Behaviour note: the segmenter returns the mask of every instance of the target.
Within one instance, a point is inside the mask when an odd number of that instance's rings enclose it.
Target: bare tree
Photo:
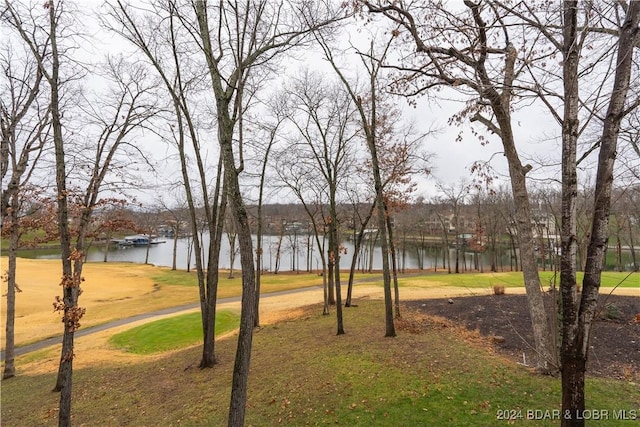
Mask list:
[[[345,301],[345,307],[350,307],[352,303],[353,286],[358,259],[361,255],[362,248],[365,238],[368,225],[369,225],[375,211],[375,203],[366,202],[360,199],[360,187],[355,190],[348,192],[348,196],[351,200],[353,215],[352,214],[353,237],[354,248],[350,267],[347,288],[347,295]]]
[[[58,213],[57,223],[61,249],[63,297],[56,297],[54,307],[63,313],[64,331],[60,364],[55,390],[60,392],[59,425],[71,425],[72,367],[74,348],[74,333],[80,326],[80,321],[85,311],[78,303],[87,236],[94,208],[99,200],[99,195],[113,164],[119,160],[117,154],[120,148],[128,145],[131,132],[141,126],[155,114],[154,100],[148,96],[147,81],[143,67],[130,66],[119,60],[111,60],[105,65],[112,84],[108,103],[100,101],[98,97],[85,104],[79,114],[86,119],[82,124],[89,138],[95,143],[87,148],[93,152],[80,160],[86,163],[80,170],[86,172],[77,177],[84,187],[75,197],[81,200],[81,210],[78,220],[72,226],[69,221],[70,198],[73,193],[68,184],[67,159],[64,148],[70,145],[70,135],[65,135],[63,128],[63,108],[71,108],[63,103],[63,86],[70,81],[70,50],[58,37],[63,30],[61,17],[68,16],[61,3],[46,2],[44,11],[48,15],[47,26],[40,27],[45,31],[51,46],[50,56],[44,57],[38,47],[32,31],[22,19],[17,10],[6,2],[7,9],[12,25],[28,47],[50,89],[50,103],[55,159],[55,170]],[[81,74],[74,73],[72,78],[79,78]],[[35,18],[36,12],[32,10],[30,16]]]
[[[319,194],[325,193],[328,208],[328,251],[327,255],[328,265],[328,285],[335,288],[337,323],[337,335],[344,334],[342,311],[342,296],[340,276],[341,241],[338,234],[341,220],[338,215],[338,192],[347,179],[349,169],[354,165],[353,145],[358,131],[353,125],[356,111],[349,95],[343,89],[341,85],[322,84],[321,77],[306,71],[287,91],[291,94],[292,112],[290,120],[295,129],[286,150],[295,156],[298,170],[314,180],[308,184],[318,187]]]
[[[412,4],[362,1],[362,5],[369,12],[381,15],[397,26],[393,31],[401,41],[414,46],[415,52],[405,56],[409,62],[390,65],[400,73],[397,88],[399,92],[411,96],[423,94],[430,89],[445,86],[467,96],[470,101],[470,105],[453,120],[461,121],[466,118],[483,125],[487,130],[500,138],[509,167],[509,172],[516,211],[516,222],[525,284],[533,327],[538,369],[547,373],[555,363],[553,346],[549,341],[549,324],[545,310],[534,253],[534,246],[528,194],[526,184],[526,175],[531,169],[531,165],[522,165],[513,130],[511,114],[516,105],[514,98],[514,82],[521,68],[516,68],[518,52],[509,33],[509,29],[498,12],[489,5],[482,2],[476,3],[466,0],[463,9],[449,9],[439,2],[428,2]],[[428,22],[421,17],[429,16]]]
[[[259,1],[242,4],[233,2],[211,5],[202,0],[197,0],[193,5],[197,26],[198,40],[208,68],[212,93],[216,101],[216,118],[218,130],[218,142],[222,157],[227,198],[236,224],[241,259],[243,288],[240,327],[234,368],[228,426],[241,426],[244,422],[247,389],[255,313],[255,267],[253,261],[253,246],[247,211],[240,189],[239,178],[244,170],[243,127],[242,121],[245,108],[245,97],[251,74],[258,72],[257,66],[265,67],[272,63],[285,51],[300,43],[308,33],[318,29],[335,20],[315,4],[308,2],[292,3]],[[216,23],[213,32],[209,22]]]
[[[640,104],[637,95],[637,76],[632,83],[631,77],[638,72],[632,58],[636,49],[640,3],[567,1],[557,5],[551,4],[538,6],[523,4],[509,5],[498,1],[499,7],[511,13],[527,27],[534,29],[548,44],[542,51],[547,59],[562,53],[562,77],[559,85],[556,73],[545,69],[546,61],[531,61],[525,66],[529,71],[531,81],[528,87],[549,110],[561,128],[562,146],[561,268],[562,329],[561,360],[563,425],[584,425],[584,419],[578,416],[584,412],[584,375],[586,368],[590,330],[596,310],[601,271],[607,246],[609,219],[611,208],[613,175],[621,124]],[[593,214],[584,234],[588,234],[582,295],[579,297],[576,276],[577,255],[579,251],[578,180],[578,166],[587,160],[591,153],[599,153],[592,206]],[[587,132],[590,126],[595,126],[600,136],[589,140]],[[615,43],[599,43],[603,37],[616,39]],[[626,97],[632,86],[636,96]],[[581,145],[586,148],[580,157],[578,150]]]
[[[617,207],[615,214],[617,227],[619,231],[617,236],[618,250],[617,257],[620,271],[626,270],[622,260],[622,245],[628,247],[631,258],[630,262],[632,271],[638,271],[639,267],[636,251],[636,244],[640,228],[640,223],[639,219],[640,215],[640,187],[636,184],[629,184],[617,189],[618,196]]]
[[[627,101],[633,67],[634,50],[640,28],[640,2],[634,0],[626,6],[625,17],[619,29],[615,74],[601,136],[594,197],[594,211],[585,267],[582,296],[578,299],[575,271],[575,216],[573,205],[575,199],[576,141],[578,110],[565,107],[563,126],[563,183],[562,240],[563,248],[561,266],[562,320],[562,346],[561,351],[562,373],[562,412],[571,415],[563,417],[562,426],[584,426],[584,419],[580,415],[585,411],[584,380],[591,328],[596,312],[601,276],[608,239],[614,165],[621,122],[624,116],[639,104],[637,98]],[[564,56],[565,104],[578,104],[578,94],[576,89],[579,54],[577,37],[578,29],[578,1],[564,2],[563,50]],[[564,161],[565,155],[570,160]]]
[[[28,197],[32,196],[28,190],[29,183],[47,142],[50,128],[50,110],[47,103],[46,92],[42,90],[43,82],[43,74],[32,54],[14,48],[25,46],[22,44],[10,45],[8,40],[3,40],[0,56],[0,65],[2,69],[2,86],[0,90],[0,150],[1,154],[0,175],[2,182],[0,225],[4,229],[9,229],[9,249],[7,277],[7,296],[5,342],[5,364],[3,374],[3,379],[15,376],[14,351],[15,345],[14,338],[16,287],[17,251],[21,234],[20,225],[21,216],[25,213],[23,205],[29,203]],[[0,15],[0,22],[7,23],[9,28],[14,25],[12,11],[5,6]],[[34,44],[33,48],[37,50],[39,55],[44,57],[50,46],[46,39]]]
[[[396,318],[401,317],[398,278],[398,267],[394,234],[394,222],[393,213],[405,209],[412,200],[416,186],[413,178],[418,175],[424,176],[429,175],[428,161],[431,154],[421,152],[420,145],[423,139],[431,130],[424,134],[417,134],[411,123],[404,125],[401,119],[401,111],[395,104],[393,99],[379,95],[378,108],[379,113],[377,128],[378,135],[376,139],[377,145],[378,161],[380,169],[384,199],[385,216],[389,242],[389,251],[391,258],[391,270],[394,288],[394,309]],[[374,52],[372,46],[366,56],[372,56]]]
[[[447,205],[452,213],[452,220],[451,224],[455,234],[454,233],[455,262],[454,273],[460,273],[460,268],[459,264],[460,260],[460,255],[462,243],[461,233],[463,233],[460,220],[461,218],[461,211],[465,203],[470,190],[468,183],[463,178],[457,185],[448,186],[442,183],[438,183],[437,187],[442,194],[441,203]]]
[[[172,270],[177,270],[177,250],[178,240],[183,233],[184,224],[188,222],[188,207],[185,199],[183,193],[176,188],[168,194],[172,202],[167,201],[163,196],[158,196],[158,204],[165,212],[164,225],[168,226],[168,237],[172,237],[173,241],[172,258]]]
[[[199,112],[196,107],[201,101],[194,97],[206,87],[204,79],[207,75],[200,70],[205,65],[194,60],[197,55],[197,46],[191,46],[193,27],[186,22],[189,10],[172,0],[153,2],[151,10],[145,10],[143,16],[138,16],[136,7],[120,1],[110,6],[104,25],[119,34],[139,49],[153,66],[170,98],[175,119],[175,126],[170,126],[170,138],[177,149],[183,186],[188,208],[198,281],[203,331],[203,343],[200,367],[207,368],[215,365],[215,325],[219,258],[226,207],[222,162],[219,158],[213,189],[206,176],[211,174],[205,159],[206,151],[202,144],[201,125],[196,119]],[[198,213],[200,207],[204,213],[204,226],[210,237],[205,259],[205,248],[201,233],[203,229]],[[195,159],[195,173],[190,166],[190,157]]]
[[[377,220],[380,233],[382,253],[384,297],[385,303],[385,336],[395,338],[396,334],[393,316],[393,303],[391,291],[391,269],[389,263],[388,212],[384,192],[384,184],[381,169],[379,150],[379,139],[381,135],[382,113],[378,109],[380,98],[379,94],[381,62],[374,59],[374,46],[372,41],[368,54],[361,56],[362,64],[366,72],[368,79],[367,85],[361,88],[348,79],[338,64],[331,48],[325,39],[318,35],[316,39],[321,47],[325,57],[330,63],[357,108],[362,129],[371,159],[371,166],[376,197]],[[387,43],[383,48],[382,59],[386,56],[391,43]],[[362,91],[364,96],[358,95]]]
[[[328,250],[326,250],[326,236],[329,227],[327,221],[329,215],[325,212],[326,198],[326,187],[316,168],[307,167],[304,162],[300,163],[300,158],[294,150],[282,150],[275,153],[275,170],[281,186],[288,189],[302,205],[310,223],[316,246],[320,255],[322,266],[323,290],[323,315],[329,315],[329,306],[335,303],[332,290],[333,281],[328,273]],[[284,220],[280,225],[277,247],[277,255],[279,252],[286,225]],[[278,265],[278,257],[275,264]]]
[[[257,156],[260,163],[259,188],[257,212],[256,243],[256,277],[255,281],[256,295],[255,320],[254,324],[256,327],[260,326],[259,313],[259,309],[261,286],[261,278],[263,267],[262,259],[263,257],[263,228],[264,224],[263,211],[263,206],[265,186],[267,177],[267,168],[272,150],[275,145],[279,130],[285,118],[284,108],[285,99],[278,97],[274,97],[273,101],[268,103],[270,108],[274,113],[273,121],[257,124],[258,130],[258,134],[256,137],[256,150],[261,153]],[[266,141],[266,144],[259,144],[259,140]]]
[[[81,277],[73,275],[72,262],[81,262],[82,255],[74,252],[72,257],[70,232],[68,220],[65,157],[60,105],[60,55],[57,36],[59,31],[58,25],[62,9],[61,5],[50,2],[45,3],[46,20],[40,26],[49,38],[51,56],[46,58],[38,47],[37,31],[33,32],[23,23],[20,13],[5,0],[5,14],[9,19],[9,23],[18,33],[30,51],[50,89],[50,104],[56,167],[55,172],[57,188],[58,224],[61,247],[63,298],[56,297],[57,309],[63,311],[64,332],[63,349],[60,365],[59,378],[65,381],[58,381],[55,390],[62,391],[60,401],[59,425],[70,425],[71,407],[71,380],[73,352],[73,333],[79,325],[79,320],[84,313],[83,309],[77,306]],[[39,16],[32,8],[27,15],[33,18]]]

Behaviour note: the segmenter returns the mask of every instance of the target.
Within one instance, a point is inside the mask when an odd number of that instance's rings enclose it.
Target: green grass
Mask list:
[[[160,284],[180,286],[189,286],[196,287],[198,284],[197,280],[197,276],[195,270],[188,272],[185,270],[169,270],[161,267],[157,273],[152,276],[152,280],[156,283]]]
[[[285,272],[278,274],[263,274],[261,277],[261,293],[267,293],[322,285],[322,277],[316,273],[301,273]],[[158,270],[157,274],[154,274],[152,278],[155,283],[170,285],[192,287],[197,287],[197,276],[195,271],[188,272],[180,270],[163,269]],[[241,274],[236,270],[235,277],[231,279],[228,278],[228,271],[220,271],[218,290],[218,297],[223,298],[241,295]],[[380,273],[358,273],[355,280],[362,281],[373,281],[380,278]],[[348,278],[348,273],[343,272],[342,276],[345,283]]]
[[[521,411],[558,409],[560,405],[560,378],[538,376],[518,365],[494,354],[484,342],[469,338],[474,336],[437,324],[425,324],[419,334],[400,329],[396,338],[384,338],[383,304],[379,301],[360,300],[357,307],[344,310],[346,335],[335,336],[335,316],[321,316],[321,305],[311,308],[298,320],[264,326],[255,332],[245,425],[261,426],[284,425],[406,426],[491,426],[508,424],[495,418],[499,410]],[[73,417],[76,425],[226,425],[231,378],[236,347],[235,339],[222,339],[216,345],[217,365],[212,369],[196,369],[201,349],[194,347],[134,363],[121,364],[116,361],[74,371]],[[2,420],[5,425],[56,425],[58,395],[50,392],[56,373],[32,376],[22,371],[19,376],[3,383]],[[587,407],[593,409],[640,410],[640,386],[635,382],[587,378]],[[558,426],[559,420],[516,420],[515,426]],[[607,427],[634,423],[609,420],[592,424]]]
[[[636,272],[625,272],[603,271],[601,274],[601,287],[611,287],[636,288],[640,289],[640,273]],[[546,284],[552,283],[553,278],[553,272],[540,272],[541,280]],[[577,272],[577,280],[579,284],[583,282],[584,272]],[[556,280],[559,285],[559,274]]]
[[[451,286],[475,289],[481,288],[486,289],[490,289],[495,285],[501,285],[507,287],[520,287],[524,286],[523,277],[521,272],[508,272],[492,273],[489,272],[485,273],[466,273],[458,274],[434,273],[411,277],[400,278],[398,283],[404,286],[428,287],[441,286]],[[640,289],[640,273],[616,272],[611,272],[607,271],[602,273],[601,284],[602,287],[615,287],[615,286],[632,288],[635,287]],[[541,271],[539,274],[543,286],[549,286],[554,281],[554,273],[551,271]],[[578,283],[582,282],[583,272],[577,272]],[[555,279],[559,285],[559,274]]]
[[[202,338],[202,325],[200,312],[195,312],[154,321],[125,331],[112,336],[109,341],[114,347],[136,354],[149,354],[162,352],[197,344]],[[239,314],[229,311],[218,311],[216,315],[216,336],[238,328],[239,323]]]

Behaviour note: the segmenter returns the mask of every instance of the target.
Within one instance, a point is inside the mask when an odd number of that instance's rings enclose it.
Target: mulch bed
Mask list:
[[[406,301],[405,306],[420,313],[445,318],[454,323],[479,332],[483,336],[490,337],[497,351],[515,361],[534,365],[533,338],[530,319],[525,295],[507,295],[474,296]],[[640,324],[637,317],[640,313],[640,298],[632,296],[600,295],[598,317],[592,329],[587,375],[621,379],[640,378]],[[554,308],[554,299],[551,293],[545,293],[545,306],[550,314]]]

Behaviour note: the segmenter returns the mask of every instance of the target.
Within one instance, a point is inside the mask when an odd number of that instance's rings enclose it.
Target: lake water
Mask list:
[[[284,235],[280,245],[280,255],[278,260],[278,236],[263,236],[262,269],[269,271],[305,271],[309,268],[315,271],[321,270],[321,261],[315,244],[308,250],[308,235]],[[430,245],[420,249],[419,244],[408,242],[403,258],[401,249],[397,257],[399,269],[419,269],[421,260],[423,270],[433,269],[437,261],[438,268],[443,268],[442,247]],[[144,263],[147,251],[147,247],[129,247],[117,248],[111,247],[106,256],[109,262],[121,262]],[[171,267],[172,263],[174,244],[173,239],[168,239],[163,243],[150,245],[148,262],[153,265]],[[357,270],[368,270],[370,262],[374,270],[382,269],[382,258],[380,246],[371,247],[367,243],[358,258]],[[195,268],[195,258],[192,253],[189,262],[187,258],[192,239],[181,238],[176,241],[176,265],[178,269],[186,270],[189,263],[190,268]],[[55,250],[31,250],[29,251],[19,251],[19,257],[59,259],[59,252]],[[498,271],[509,271],[513,267],[509,249],[503,246],[500,251],[497,267]],[[220,258],[220,269],[230,269],[230,247],[227,237],[223,236]],[[349,269],[354,249],[352,241],[346,241],[341,244],[347,252],[341,256],[341,269]],[[89,261],[104,261],[104,247],[91,247],[87,257]],[[460,255],[460,269],[464,272],[464,261],[468,270],[474,269],[474,253],[467,252],[464,259]],[[627,271],[631,271],[632,266],[630,254],[627,250],[623,255],[623,265]],[[487,253],[480,255],[479,260],[484,271],[489,270],[489,261]],[[449,249],[452,270],[454,269],[455,253],[454,249]],[[236,254],[233,269],[240,269],[240,257]],[[607,268],[613,270],[616,266],[608,259]],[[203,236],[205,248],[208,244],[208,236]],[[609,250],[608,258],[613,257],[613,251]],[[538,259],[539,267],[542,268],[541,260]],[[546,269],[553,268],[547,264]]]
[[[321,261],[318,250],[314,243],[308,250],[308,235],[284,236],[280,245],[280,255],[278,261],[278,236],[264,236],[262,264],[264,270],[271,271],[290,271],[295,270],[306,271],[309,266],[313,271],[321,269]],[[403,258],[401,251],[398,255],[399,268],[416,269],[420,267],[418,252],[422,253],[423,269],[434,269],[437,256],[438,267],[442,269],[442,249],[431,246],[419,251],[415,245],[407,248]],[[144,263],[147,252],[147,247],[112,247],[108,250],[107,257],[108,262],[123,262]],[[173,260],[174,243],[173,239],[166,239],[164,243],[154,244],[149,247],[148,263],[159,266],[171,267]],[[358,269],[367,269],[372,262],[372,268],[378,270],[382,268],[382,254],[380,246],[367,245],[361,252],[357,264]],[[178,269],[187,269],[188,263],[191,268],[195,268],[195,258],[192,253],[189,261],[188,256],[193,240],[185,238],[178,238],[176,248],[176,265]],[[220,268],[225,269],[230,268],[230,246],[227,237],[223,236],[220,258]],[[341,244],[347,252],[341,256],[341,269],[349,268],[354,250],[353,242],[347,241]],[[91,247],[87,257],[88,261],[104,261],[104,247]],[[58,258],[59,254],[54,251],[44,252],[36,252],[26,256],[38,258]],[[233,269],[240,269],[240,258],[237,253],[234,262]],[[468,253],[467,258],[468,268],[472,268],[472,256]],[[203,236],[205,248],[208,244],[208,236]],[[452,265],[454,261],[454,251],[450,249]],[[254,250],[256,244],[254,235]],[[487,262],[483,261],[486,269]]]

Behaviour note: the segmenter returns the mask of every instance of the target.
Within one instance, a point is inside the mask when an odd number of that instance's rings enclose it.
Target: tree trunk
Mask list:
[[[148,263],[151,244],[151,234],[148,234],[147,236],[147,240],[145,256],[145,260],[144,264],[147,265]]]
[[[394,317],[399,319],[401,317],[399,297],[399,289],[397,273],[397,262],[395,254],[395,247],[393,233],[393,229],[390,214],[387,210],[385,205],[386,217],[386,226],[388,230],[389,242],[392,263],[391,268],[393,281],[394,293],[394,308],[395,312]]]
[[[177,226],[174,230],[173,248],[172,253],[172,271],[178,270],[177,269],[177,249],[178,235],[178,231]]]
[[[628,218],[627,221],[628,228],[629,234],[629,244],[632,261],[633,270],[631,270],[635,272],[639,271],[638,260],[637,262],[633,233],[632,222],[630,218]]]
[[[579,59],[577,12],[578,1],[565,1],[564,6],[564,18],[563,77],[565,102],[562,132],[562,173],[561,242],[560,277],[562,324],[561,364],[563,389],[562,396],[562,426],[580,425],[576,416],[584,411],[584,373],[586,362],[576,344],[578,337],[578,298],[576,272],[577,242],[577,212],[576,208],[577,188],[577,173],[576,166],[579,126],[578,119],[579,97],[577,76]],[[565,387],[573,392],[566,392]]]
[[[7,301],[5,339],[5,364],[2,378],[7,379],[15,376],[15,365],[14,361],[15,357],[15,328],[15,314],[16,292],[17,251],[20,237],[20,231],[18,221],[18,216],[19,210],[17,204],[17,193],[13,193],[10,199],[9,219],[10,223],[10,240],[7,277]]]
[[[434,272],[437,272],[438,260],[438,246],[434,246],[434,251],[433,249],[434,255]]]
[[[459,250],[460,241],[458,235],[458,231],[456,227],[455,246],[455,274],[459,274],[460,272],[459,266],[460,256],[460,248]]]
[[[375,244],[378,239],[378,237],[380,234],[380,230],[378,229],[372,239],[370,235],[369,247],[368,268],[365,270],[370,273],[371,273],[373,269],[373,264],[375,249]]]
[[[356,264],[359,254],[361,250],[366,228],[373,214],[375,207],[373,203],[364,220],[362,221],[360,230],[357,235],[354,239],[354,249],[352,258],[350,268],[348,283],[347,296],[345,304],[345,307],[351,307],[353,284],[355,274]],[[354,224],[355,227],[355,221]]]
[[[443,218],[438,214],[439,219],[442,227],[443,235],[443,241],[442,239],[443,247],[442,259],[443,265],[443,269],[448,268],[448,273],[451,274],[451,269],[450,254],[448,236],[448,231]]]
[[[345,334],[343,318],[342,299],[341,291],[340,270],[339,265],[340,255],[339,251],[336,252],[335,261],[334,271],[335,275],[335,281],[334,279],[336,294],[336,303],[337,325],[337,330],[336,335],[340,335]]]
[[[338,234],[338,223],[335,199],[336,190],[334,184],[330,183],[330,209],[331,221],[329,225],[329,263],[330,269],[333,269],[333,281],[335,288],[336,317],[337,319],[337,330],[336,335],[340,335],[345,334],[343,319],[342,298],[341,292],[340,269],[340,240]],[[329,282],[331,284],[331,276]]]
[[[616,270],[619,272],[625,271],[623,270],[622,251],[622,243],[620,237],[620,229],[616,229]]]
[[[499,94],[492,86],[485,95],[490,102],[499,126],[501,140],[507,160],[515,210],[515,218],[522,269],[529,310],[531,318],[536,354],[536,367],[539,372],[548,373],[552,370],[551,365],[557,365],[553,346],[550,342],[550,324],[545,309],[539,276],[535,258],[534,242],[530,209],[530,205],[525,176],[530,168],[522,165],[516,147],[511,123],[510,108],[511,93],[508,89]],[[508,45],[505,61],[505,81],[510,82],[513,77],[516,52],[514,46]]]
[[[282,226],[278,238],[276,249],[276,256],[275,263],[274,274],[278,274],[280,266],[281,250],[282,243],[284,231],[284,226]]]
[[[395,337],[396,335],[393,314],[393,303],[391,289],[391,279],[389,261],[389,243],[385,218],[386,210],[383,192],[383,188],[378,159],[377,148],[375,144],[375,132],[370,128],[367,142],[372,162],[372,167],[376,196],[377,219],[381,244],[383,272],[383,284],[385,307],[385,337]],[[372,98],[375,99],[375,93],[372,83]],[[375,107],[372,116],[375,122]],[[362,105],[359,102],[359,108],[362,109]]]
[[[219,257],[222,239],[223,230],[227,206],[227,183],[225,179],[222,185],[222,196],[220,199],[220,183],[222,179],[223,168],[220,161],[218,168],[218,176],[215,187],[214,204],[216,207],[219,199],[219,209],[215,209],[208,223],[210,238],[206,276],[206,294],[205,305],[203,314],[204,330],[203,328],[204,337],[202,359],[200,365],[201,368],[209,368],[214,366],[217,362],[215,354],[215,332],[217,301],[217,292],[219,280]]]
[[[548,373],[557,365],[557,359],[554,354],[554,347],[550,341],[550,325],[544,304],[542,291],[536,263],[528,195],[526,187],[524,170],[520,164],[516,154],[515,158],[510,160],[510,171],[513,194],[516,210],[516,221],[518,232],[518,240],[520,251],[520,264],[523,273],[529,311],[531,318],[536,354],[536,367],[539,372]],[[516,146],[512,146],[514,153]]]
[[[109,231],[106,235],[105,239],[104,250],[104,254],[103,261],[105,264],[108,260],[108,255],[109,247],[112,235]]]
[[[582,294],[579,306],[568,307],[563,304],[562,387],[562,413],[580,414],[585,410],[584,387],[585,364],[587,360],[591,327],[595,316],[602,271],[608,239],[608,230],[611,205],[611,192],[613,181],[613,170],[621,121],[624,116],[626,98],[628,93],[634,49],[634,42],[639,32],[640,12],[640,2],[634,1],[629,3],[625,21],[620,31],[618,42],[617,64],[611,96],[603,127],[596,178],[596,186],[594,194],[594,211],[590,239],[588,243]],[[584,419],[573,418],[569,420],[562,419],[562,426],[580,427],[584,425]],[[574,3],[565,6],[565,12],[577,13],[571,9],[567,12],[567,6],[571,7]],[[577,27],[572,21],[567,22],[565,17],[565,25],[572,24]],[[569,310],[565,319],[565,309]],[[563,286],[563,300],[565,290]]]
[[[229,256],[230,268],[228,277],[229,279],[233,279],[235,277],[234,274],[235,254],[236,255],[235,249],[236,243],[236,237],[237,237],[235,233],[226,233],[228,239],[229,245]]]
[[[70,426],[71,420],[72,373],[74,326],[73,315],[76,309],[77,295],[74,291],[77,285],[72,271],[71,250],[71,242],[68,217],[68,193],[66,189],[66,174],[64,144],[63,138],[59,97],[59,71],[60,65],[57,44],[57,23],[54,3],[49,3],[50,36],[52,53],[52,68],[49,80],[51,91],[51,109],[56,169],[56,182],[58,213],[58,227],[60,238],[62,270],[62,281],[63,297],[57,300],[59,309],[63,312],[63,320],[64,328],[61,355],[56,384],[53,390],[61,392],[59,407],[59,426]]]
[[[247,393],[247,387],[251,355],[253,332],[255,321],[255,271],[253,261],[253,254],[251,232],[245,207],[241,196],[237,173],[235,169],[232,148],[232,140],[229,134],[229,138],[221,138],[220,144],[224,154],[228,191],[228,197],[232,207],[237,229],[242,269],[242,294],[240,326],[233,374],[228,423],[229,427],[240,427],[244,425],[244,421]],[[225,126],[223,122],[218,126]]]
[[[229,427],[240,427],[244,425],[245,411],[247,396],[247,386],[248,382],[256,304],[255,299],[256,292],[251,231],[246,210],[240,189],[239,176],[240,170],[236,168],[233,149],[235,120],[230,113],[231,99],[223,89],[222,77],[219,72],[211,44],[206,7],[204,2],[198,1],[194,5],[204,52],[209,70],[213,91],[216,101],[216,109],[218,132],[218,140],[224,165],[224,181],[226,189],[224,196],[229,201],[236,227],[241,261],[242,275],[242,289],[240,325],[233,374],[228,420]],[[242,75],[242,69],[237,69],[238,73]]]

